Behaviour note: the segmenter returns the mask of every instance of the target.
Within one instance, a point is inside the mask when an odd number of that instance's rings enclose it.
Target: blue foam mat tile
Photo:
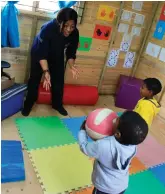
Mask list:
[[[165,186],[165,163],[159,165],[158,166],[152,167],[149,169],[158,180]]]
[[[62,119],[63,122],[71,132],[75,139],[78,141],[78,133],[80,129],[80,127],[85,119],[86,119],[86,116],[83,116],[81,117],[65,118]],[[120,117],[123,113],[124,112],[117,112],[117,115]],[[88,140],[90,142],[94,141],[89,137]]]
[[[23,155],[22,150],[22,146],[20,141],[14,141],[2,140],[1,143],[1,183],[3,183],[21,181],[25,180],[25,173]]]
[[[123,113],[124,112],[117,112],[118,117],[120,117]]]
[[[80,117],[66,118],[62,119],[63,122],[71,132],[75,139],[78,141],[78,134],[81,126],[83,122],[86,118],[86,116],[82,116],[84,117]],[[90,138],[88,138],[88,140],[89,142],[94,141]]]

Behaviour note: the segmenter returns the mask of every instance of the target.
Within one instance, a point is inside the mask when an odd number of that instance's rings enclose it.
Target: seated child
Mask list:
[[[132,111],[128,111],[123,113],[120,118],[118,118],[115,124],[114,129],[114,135],[95,141],[88,143],[87,138],[87,134],[85,128],[85,120],[81,127],[78,138],[81,151],[88,156],[96,159],[94,163],[93,171],[92,176],[92,180],[94,187],[93,194],[123,194],[128,187],[129,177],[129,167],[132,159],[136,153],[136,145],[140,144],[146,138],[148,131],[148,126],[144,119],[137,113]]]
[[[144,97],[140,100],[138,102],[134,110],[136,112],[140,114],[147,123],[149,127],[150,127],[152,123],[154,118],[158,113],[160,109],[161,106],[160,105],[156,100],[154,97],[156,95],[161,92],[162,86],[159,80],[155,78],[148,78],[144,80],[144,83],[140,90],[141,96]]]

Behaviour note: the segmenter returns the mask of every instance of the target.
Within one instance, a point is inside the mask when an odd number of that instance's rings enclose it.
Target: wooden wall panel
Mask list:
[[[79,82],[78,79],[76,83],[91,85],[95,85],[96,86],[98,85],[102,69],[104,65],[106,57],[108,51],[111,38],[111,36],[109,40],[103,40],[93,39],[92,42],[91,48],[89,52],[78,51],[77,54],[77,58],[76,63],[79,67],[80,71],[80,78],[78,78],[84,82]],[[80,36],[91,37],[93,36],[94,29],[96,24],[101,24],[109,26],[113,27],[111,28],[113,29],[115,24],[114,22],[110,22],[99,20],[97,20],[97,14],[99,7],[100,4],[109,5],[114,7],[118,10],[120,6],[120,2],[93,2],[89,1],[85,3],[85,8],[82,20],[82,22],[78,27],[80,32]],[[65,82],[69,82],[73,83],[68,76]],[[79,57],[80,58],[84,60],[81,60],[81,64],[79,61]],[[88,65],[87,69],[86,65]]]
[[[103,40],[93,39],[90,52],[77,51],[77,56],[76,63],[80,71],[80,76],[78,80],[73,80],[69,70],[66,73],[66,83],[72,83],[93,85],[98,86],[102,71],[110,48],[109,47],[111,41],[111,37],[108,41]],[[42,19],[38,16],[37,25],[32,27],[33,16],[20,15],[19,20],[21,43],[20,48],[13,49],[7,48],[3,48],[1,52],[2,54],[2,60],[5,60],[11,63],[12,67],[7,71],[13,76],[15,76],[17,82],[23,82],[25,78],[25,74],[27,71],[27,58],[30,51],[29,47],[32,29],[35,28],[37,33],[39,32],[42,25],[50,19]],[[108,5],[116,8],[116,15],[117,17],[120,8],[121,2],[103,2],[99,1],[95,2],[90,1],[86,1],[82,22],[78,26],[80,32],[80,36],[92,37],[94,32],[95,24],[101,24],[111,26],[113,30],[116,25],[116,19],[112,22],[108,22],[96,19],[98,9],[100,4]],[[106,68],[102,83],[101,93],[106,94],[114,94],[116,89],[116,85],[120,74],[130,75],[132,69],[124,69],[123,65],[125,57],[125,53],[120,53],[120,55],[117,66],[114,68]],[[137,12],[146,16],[145,25],[142,30],[140,37],[134,37],[131,46],[130,51],[136,51],[138,57],[138,52],[140,48],[145,33],[147,28],[148,23],[148,18],[151,14],[153,9],[153,2],[144,2],[142,12]],[[116,49],[120,47],[120,44],[122,40],[123,34],[118,32],[112,47]],[[132,2],[127,1],[124,6],[124,10],[132,11]],[[129,32],[133,24],[133,18],[130,24]],[[160,62],[157,66],[162,69]],[[123,21],[122,21],[122,23],[128,23]],[[155,66],[155,64],[152,65]],[[138,70],[137,73],[138,76]]]
[[[125,3],[124,1],[124,6],[123,10],[129,11],[133,12],[132,18],[130,22],[120,20],[120,24],[121,23],[129,24],[129,28],[128,33],[130,33],[133,25],[136,26],[142,27],[141,33],[139,37],[137,36],[133,36],[133,37],[129,51],[136,52],[136,54],[134,62],[135,62],[140,50],[142,41],[143,41],[144,37],[149,25],[149,20],[151,12],[152,14],[153,8],[153,2],[143,2],[143,4],[142,11],[139,12],[132,9],[132,2],[126,1]],[[120,52],[119,58],[117,64],[115,68],[106,67],[106,69],[104,75],[103,74],[104,77],[101,84],[102,84],[100,92],[102,94],[115,94],[117,82],[120,75],[120,74],[127,75],[131,75],[132,69],[132,68],[127,69],[123,68],[124,61],[125,59],[126,53],[122,52]],[[117,32],[116,35],[115,39],[111,48],[109,52],[113,49],[119,49],[122,41],[123,35],[123,33]],[[135,13],[145,15],[145,20],[143,26],[135,24],[134,23]],[[115,80],[114,78],[115,76]]]
[[[142,55],[140,59],[138,68],[137,68],[135,76],[143,79],[149,77],[155,77],[159,79],[164,87],[165,87],[165,62],[160,61],[158,58],[155,58],[146,54],[146,49],[149,41],[155,44],[165,48],[165,35],[163,39],[164,40],[159,40],[153,37],[153,34],[155,30],[157,22],[158,22],[162,8],[164,4],[164,2],[160,2],[159,5],[156,15],[155,19],[154,19],[152,27],[150,33],[146,42],[144,50]],[[160,116],[162,116],[165,120],[165,94],[159,94],[158,96],[158,100],[161,95],[162,95],[161,103],[162,107],[160,112]]]

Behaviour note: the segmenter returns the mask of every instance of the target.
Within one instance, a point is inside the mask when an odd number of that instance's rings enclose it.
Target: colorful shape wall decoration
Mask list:
[[[121,23],[120,23],[118,27],[118,32],[125,33],[127,34],[129,29],[129,24]]]
[[[116,9],[112,7],[105,5],[100,5],[99,8],[97,15],[97,19],[99,20],[112,21],[114,20],[115,14]]]
[[[124,63],[123,67],[126,68],[132,68],[134,62],[135,56],[135,52],[127,52]]]
[[[132,5],[132,9],[138,11],[142,11],[143,2],[141,1],[133,1]]]
[[[132,26],[131,33],[132,35],[136,36],[140,36],[141,32],[141,27],[136,26]]]
[[[114,67],[118,64],[117,63],[119,56],[120,50],[118,49],[119,50],[112,49],[110,53],[108,58],[108,62],[107,66],[110,67]]]
[[[137,24],[143,25],[145,20],[145,15],[137,14],[137,12],[134,19],[134,23]]]
[[[110,36],[112,28],[113,27],[101,25],[96,24],[93,36],[93,38],[98,39],[104,40],[108,40]]]
[[[161,14],[159,20],[165,21],[165,3],[162,9]]]
[[[81,51],[89,51],[91,47],[92,42],[92,38],[88,37],[81,37],[80,35],[79,40],[79,45],[78,50]]]
[[[120,51],[127,52],[128,52],[132,41],[132,34],[131,33],[129,34],[124,34],[122,41],[120,45]]]
[[[127,11],[128,10],[123,10],[121,17],[121,20],[125,21],[130,22],[132,17],[133,12]]]
[[[165,33],[165,21],[158,21],[157,26],[156,24],[156,29],[154,33],[153,37],[157,39],[162,40]]]
[[[149,42],[146,49],[146,54],[147,54],[153,57],[157,58],[160,52],[161,48],[159,45],[154,44],[150,42]]]
[[[159,59],[160,61],[165,62],[165,48],[162,48],[160,52]]]

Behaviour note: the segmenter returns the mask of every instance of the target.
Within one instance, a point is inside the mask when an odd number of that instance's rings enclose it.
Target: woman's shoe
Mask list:
[[[29,116],[29,115],[31,111],[31,109],[27,109],[23,108],[21,112],[23,116]]]
[[[58,111],[61,115],[66,116],[68,115],[68,113],[64,108],[62,105],[61,107],[55,108],[53,106],[54,109]]]

